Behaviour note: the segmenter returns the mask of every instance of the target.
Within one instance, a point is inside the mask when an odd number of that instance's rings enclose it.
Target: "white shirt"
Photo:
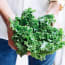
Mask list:
[[[36,17],[41,16],[42,16],[47,9],[48,7],[48,0],[8,0],[8,2],[12,10],[15,14],[16,15],[21,16],[22,11],[27,8],[32,8],[37,10],[34,14]],[[0,16],[0,38],[7,39],[8,39],[7,30],[6,26],[4,22]]]
[[[22,11],[27,8],[37,9],[35,10],[37,11],[33,14],[37,17],[40,16],[43,16],[48,8],[49,3],[48,0],[8,0],[8,2],[12,10],[16,15],[21,16]],[[0,38],[7,39],[8,39],[7,28],[2,18],[0,16]],[[63,55],[63,58],[64,60],[61,60],[63,61],[61,62],[60,63],[61,59],[61,55],[65,54],[64,50],[65,51],[64,49],[62,50],[59,50],[57,56],[56,54],[55,65],[64,65],[64,61],[65,60],[64,58],[65,58],[65,56]],[[60,23],[65,30],[64,26],[64,23],[63,23],[65,19],[64,16],[65,13],[63,11],[61,12],[60,13],[58,17],[59,19],[57,23]],[[63,51],[64,53],[61,52]],[[61,21],[62,21],[62,22],[61,23]],[[58,58],[58,56],[59,56],[59,57]]]

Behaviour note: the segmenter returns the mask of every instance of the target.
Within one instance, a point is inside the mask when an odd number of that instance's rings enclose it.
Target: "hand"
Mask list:
[[[17,48],[16,48],[12,39],[13,33],[12,29],[9,27],[8,28],[8,43],[11,48],[15,50],[17,50]]]
[[[46,10],[46,14],[54,14],[56,21],[53,25],[55,27],[59,29],[60,28],[62,28],[61,23],[59,20],[58,15],[59,17],[60,8],[60,4],[56,2],[51,2],[47,11]]]
[[[9,26],[8,29],[8,40],[9,38],[8,43],[9,45],[12,49],[17,50],[16,46],[14,44],[13,40],[10,38],[13,36],[13,32],[11,28]],[[27,55],[31,55],[31,54],[28,50]]]
[[[46,13],[57,15],[58,15],[61,9],[60,7],[61,5],[57,2],[50,2],[48,9]]]
[[[9,38],[8,43],[9,45],[12,49],[17,50],[16,46],[14,44],[13,40],[11,38],[13,34],[13,32],[11,28],[9,26],[8,31],[8,40]],[[28,50],[27,55],[31,55],[31,54]]]

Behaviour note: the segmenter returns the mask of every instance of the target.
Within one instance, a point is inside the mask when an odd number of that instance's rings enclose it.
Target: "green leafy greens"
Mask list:
[[[27,53],[27,51],[30,51],[31,52],[31,56],[37,59],[43,61],[41,60],[45,59],[46,55],[51,54],[52,54],[57,50],[60,48],[61,48],[65,45],[65,41],[62,41],[63,36],[63,32],[62,28],[58,29],[52,26],[51,24],[52,24],[56,21],[54,15],[50,14],[51,15],[46,15],[41,17],[35,18],[35,17],[32,13],[36,11],[34,10],[30,9],[32,8],[27,8],[29,9],[24,10],[21,16],[22,17],[15,17],[15,20],[10,19],[10,23],[12,23],[10,25],[13,31],[13,34],[12,39],[14,42],[16,47],[18,48],[17,53],[21,55],[21,56]]]

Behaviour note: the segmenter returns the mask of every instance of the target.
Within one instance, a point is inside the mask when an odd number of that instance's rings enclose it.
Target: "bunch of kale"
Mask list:
[[[62,41],[63,35],[63,30],[61,28],[59,29],[56,28],[51,25],[56,21],[54,17],[54,15],[46,15],[38,18],[34,18],[36,17],[32,14],[35,10],[30,9],[32,8],[27,8],[29,9],[24,10],[21,16],[22,17],[15,17],[15,20],[10,19],[11,25],[12,31],[13,29],[13,34],[12,39],[14,42],[16,47],[18,48],[17,53],[21,55],[21,56],[27,53],[27,51],[30,51],[31,52],[31,56],[37,59],[43,61],[41,60],[45,59],[46,55],[54,53],[54,52],[60,48],[61,48],[65,45],[65,41]]]

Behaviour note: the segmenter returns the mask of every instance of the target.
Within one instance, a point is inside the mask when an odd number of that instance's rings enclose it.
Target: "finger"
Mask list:
[[[27,55],[31,55],[31,54],[28,50]]]

